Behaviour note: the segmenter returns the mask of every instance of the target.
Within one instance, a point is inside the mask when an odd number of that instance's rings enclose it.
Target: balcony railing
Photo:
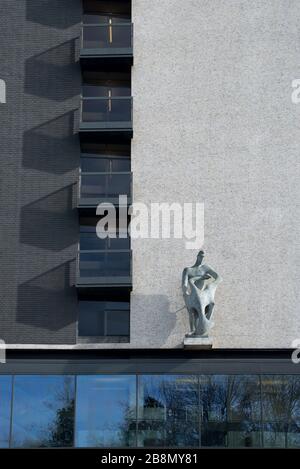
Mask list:
[[[80,250],[78,256],[78,271],[77,286],[112,286],[117,285],[130,286],[131,282],[131,250]]]
[[[82,49],[98,51],[98,53],[114,53],[122,53],[122,51],[131,51],[133,44],[133,23],[108,23],[106,24],[84,24],[82,27]]]
[[[105,202],[118,203],[119,195],[127,195],[128,199],[128,203],[131,203],[132,185],[132,172],[116,172],[112,173],[100,172],[82,172],[80,175],[80,185],[79,206],[95,206],[104,201]]]
[[[81,126],[94,128],[132,128],[132,97],[125,96],[123,97],[83,97],[81,104]]]

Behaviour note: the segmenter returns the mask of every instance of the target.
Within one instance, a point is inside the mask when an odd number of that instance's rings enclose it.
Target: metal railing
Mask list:
[[[80,193],[79,195],[80,199],[89,200],[97,200],[99,201],[107,199],[117,198],[121,195],[127,195],[127,197],[131,197],[132,191],[132,172],[80,172]]]
[[[111,49],[112,51],[115,49],[130,49],[133,45],[133,23],[114,23],[110,22],[105,24],[86,24],[82,25],[82,34],[81,36],[82,40],[81,47],[84,49]]]
[[[81,119],[83,123],[92,122],[112,123],[115,122],[132,122],[132,96],[122,96],[120,97],[82,97],[81,102]]]

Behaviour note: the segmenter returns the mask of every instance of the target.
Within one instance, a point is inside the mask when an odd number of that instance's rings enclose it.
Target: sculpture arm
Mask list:
[[[218,275],[214,270],[209,267],[207,267],[206,272],[207,273],[214,279],[216,284],[220,283],[222,280],[221,276]]]
[[[187,268],[183,270],[182,279],[182,289],[184,293],[186,293],[188,288],[188,283],[189,279],[188,274],[188,270]]]

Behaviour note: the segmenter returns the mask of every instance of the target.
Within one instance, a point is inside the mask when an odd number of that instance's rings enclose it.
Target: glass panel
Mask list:
[[[96,231],[92,232],[80,232],[80,250],[107,250],[112,249],[110,250],[129,249],[130,247],[130,241],[129,236],[126,238],[109,238],[101,239],[97,236]]]
[[[12,382],[12,376],[0,376],[0,448],[8,448],[9,446],[10,427],[11,407]]]
[[[79,319],[78,330],[79,336],[129,336],[129,302],[114,302],[92,301],[79,301]]]
[[[120,48],[132,48],[132,27],[131,23],[119,23],[105,24],[91,25],[91,23],[88,25],[83,25],[83,48],[92,49],[111,48],[109,49]]]
[[[16,376],[14,388],[13,420],[12,441],[12,447],[24,447],[28,448],[41,447],[68,447],[73,445],[74,409],[74,378],[66,376]]]
[[[101,302],[91,301],[79,301],[79,306],[78,336],[105,336],[105,316],[104,307],[105,303]]]
[[[264,429],[263,438],[265,447],[300,447],[300,376],[293,376],[272,375],[262,377],[262,401]]]
[[[111,171],[114,172],[122,172],[122,171],[126,172],[130,172],[131,166],[130,158],[122,157],[120,158],[113,158],[111,161]]]
[[[118,174],[120,173],[94,174],[89,174],[81,173],[81,198],[90,198],[94,199],[97,198],[101,199],[110,198],[118,198],[119,195],[126,195],[129,197],[131,194],[131,173],[126,173]]]
[[[89,99],[83,98],[82,103],[82,122],[116,122],[131,121],[131,98],[120,98],[114,97],[112,98],[91,98]]]
[[[83,250],[93,250],[93,249],[97,250],[106,249],[107,247],[107,239],[102,239],[98,238],[97,234],[95,229],[94,232],[81,232],[80,235],[80,249]]]
[[[138,430],[138,446],[147,447],[193,447],[199,445],[199,418],[198,405],[199,401],[198,388],[198,381],[197,377],[185,375],[171,375],[159,376],[147,375],[139,377]]]
[[[112,15],[114,14],[103,14],[89,13],[85,13],[83,16],[83,23],[86,24],[100,24],[98,23],[107,24],[111,19],[112,23],[130,23],[131,21],[130,13],[129,12],[126,16],[126,13]]]
[[[106,310],[106,329],[107,327],[106,334],[108,336],[129,336],[129,310],[120,310],[114,309],[116,310]]]
[[[237,447],[257,447],[261,446],[261,423],[260,386],[259,376],[220,376],[201,376],[200,381],[202,412],[202,421],[201,442],[202,446]]]
[[[86,156],[81,158],[81,168],[82,172],[109,172],[110,168],[110,162],[109,158],[101,157],[102,156],[96,157],[88,157]]]
[[[90,155],[86,154],[81,157],[81,172],[101,172],[105,173],[114,172],[130,172],[131,167],[130,156],[109,156],[101,154],[96,154]]]
[[[130,252],[105,252],[101,253],[94,251],[96,252],[88,253],[80,252],[80,276],[85,277],[103,278],[104,277],[130,277]]]
[[[95,376],[78,376],[77,381],[76,427],[76,447],[126,447],[135,446],[136,412],[136,377],[128,375],[124,376],[108,375],[99,375]]]
[[[98,81],[94,84],[90,84],[84,83],[82,87],[82,93],[83,97],[90,97],[94,98],[99,97],[107,98],[112,97],[116,97],[131,96],[131,86],[130,81],[114,81],[109,80],[105,81]]]

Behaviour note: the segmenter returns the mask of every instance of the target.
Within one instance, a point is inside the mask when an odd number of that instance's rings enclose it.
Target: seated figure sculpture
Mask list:
[[[188,267],[183,270],[182,279],[182,284],[183,296],[189,315],[190,329],[192,330],[185,336],[196,338],[207,338],[210,330],[213,326],[213,314],[215,293],[218,285],[222,280],[220,276],[212,269],[208,265],[203,264],[204,254],[202,250],[198,253],[196,262],[192,267]]]

